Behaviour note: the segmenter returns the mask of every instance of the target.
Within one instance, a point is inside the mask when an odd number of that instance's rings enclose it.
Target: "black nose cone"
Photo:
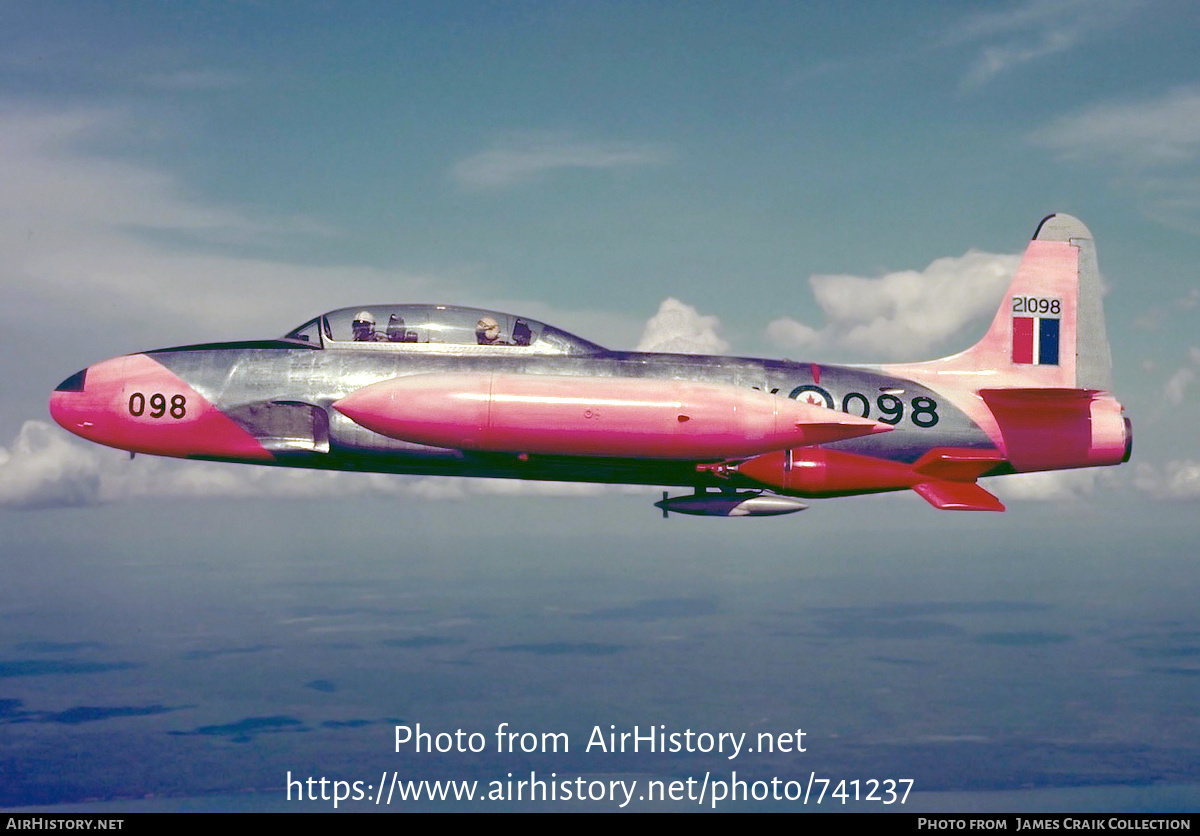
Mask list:
[[[55,391],[64,392],[84,392],[87,368],[72,375],[59,384]]]

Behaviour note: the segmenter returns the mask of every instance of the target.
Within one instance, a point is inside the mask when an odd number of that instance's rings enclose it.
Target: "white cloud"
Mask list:
[[[1097,34],[1114,29],[1142,4],[1137,0],[1032,0],[1021,5],[1008,7],[998,12],[980,13],[963,19],[950,28],[945,39],[948,44],[981,44],[981,51],[960,86],[964,89],[978,88],[1003,73],[1042,58],[1067,51]]]
[[[1179,368],[1168,380],[1164,387],[1164,395],[1168,403],[1177,406],[1182,403],[1191,384],[1196,380],[1197,372],[1193,367],[1200,368],[1200,347],[1189,347],[1188,358],[1192,365]]]
[[[1192,460],[1180,460],[1170,462],[1164,467],[1165,478],[1162,485],[1163,493],[1170,498],[1183,499],[1200,499],[1200,463]]]
[[[519,135],[506,138],[495,147],[462,160],[453,167],[452,176],[461,186],[471,189],[492,189],[509,187],[555,170],[572,169],[616,169],[667,163],[671,157],[664,148],[652,144],[628,142],[589,142],[558,135]]]
[[[65,434],[45,423],[28,421],[22,427],[11,449],[0,447],[0,507],[29,508],[88,505],[99,501],[101,480],[99,463],[92,451],[70,441]]]
[[[1039,501],[1076,501],[1094,492],[1100,475],[1096,470],[1085,469],[1068,471],[1053,471],[1016,474],[985,480],[984,487],[998,495],[1004,502]]]
[[[766,332],[767,338],[774,344],[786,350],[795,349],[808,349],[820,345],[826,337],[822,332],[787,316],[769,323]]]
[[[1161,499],[1192,500],[1200,500],[1200,462],[1189,459],[1172,460],[1161,468],[1146,464],[1138,464],[1136,471],[1135,487]]]
[[[1065,51],[1074,46],[1077,40],[1074,33],[1050,31],[1042,33],[1029,42],[989,47],[985,48],[961,84],[965,90],[981,86],[1003,72],[1039,58]]]
[[[282,257],[246,256],[247,248],[283,252],[294,242],[314,236],[332,237],[339,233],[309,218],[279,218],[197,199],[179,180],[148,165],[116,159],[89,149],[141,142],[147,127],[122,109],[90,107],[33,110],[0,103],[0,295],[21,300],[23,311],[12,305],[0,308],[0,316],[60,316],[72,334],[106,328],[127,335],[118,341],[123,350],[206,341],[275,336],[321,312],[365,300],[452,300],[512,311],[576,331],[582,336],[612,347],[631,346],[645,322],[626,315],[580,310],[557,311],[538,301],[498,301],[470,287],[472,276],[461,279],[356,265],[290,263]],[[613,145],[611,161],[655,158],[653,153],[620,155]]]
[[[578,497],[626,490],[615,486],[552,482],[525,482],[516,480],[350,473],[210,462],[186,461],[149,456],[130,458],[126,452],[79,442],[55,426],[39,421],[26,421],[10,449],[0,446],[0,508],[29,509],[88,505],[150,499],[261,498],[279,499],[360,496],[383,496],[432,501],[462,500],[472,496],[503,496]]]
[[[720,324],[716,316],[700,315],[696,308],[670,297],[662,302],[658,311],[647,323],[636,350],[640,351],[701,354],[721,354],[727,352],[730,346],[719,334]]]
[[[1097,105],[1076,113],[1063,116],[1032,134],[1032,142],[1056,150],[1063,159],[1077,159],[1116,163],[1128,167],[1160,166],[1195,161],[1200,154],[1200,87],[1190,86],[1176,89],[1149,100]]]
[[[980,45],[981,50],[960,86],[964,89],[978,88],[1006,72],[1043,58],[1070,50],[1098,34],[1110,31],[1121,25],[1144,3],[1140,0],[1031,0],[1020,5],[1004,7],[1002,11],[979,13],[960,20],[947,31],[945,41],[949,45],[969,44]]]
[[[782,348],[837,347],[863,352],[875,358],[913,360],[953,338],[962,336],[967,326],[993,315],[1021,257],[970,251],[963,256],[937,259],[922,271],[909,270],[889,273],[876,279],[847,275],[813,275],[809,280],[817,302],[828,322],[820,330],[784,317],[768,324],[767,337]]]
[[[1105,181],[1136,201],[1137,210],[1149,220],[1193,235],[1200,234],[1200,85],[1192,84],[1142,99],[1103,103],[1061,116],[1028,135],[1029,142],[1052,150],[1060,160],[1089,165]]]
[[[117,144],[140,133],[128,114],[116,109],[83,108],[32,111],[0,104],[0,275],[0,290],[34,301],[45,301],[49,309],[90,325],[102,320],[143,329],[134,338],[170,342],[274,335],[324,309],[344,306],[349,298],[418,298],[424,289],[445,288],[444,280],[358,266],[312,266],[268,258],[220,254],[221,245],[279,245],[329,231],[307,219],[260,217],[241,209],[206,204],[190,196],[177,180],[148,166],[112,159],[84,149],[99,143]]]
[[[1167,382],[1164,387],[1164,394],[1168,402],[1174,405],[1179,405],[1183,402],[1187,389],[1196,378],[1196,373],[1187,366],[1178,370]]]

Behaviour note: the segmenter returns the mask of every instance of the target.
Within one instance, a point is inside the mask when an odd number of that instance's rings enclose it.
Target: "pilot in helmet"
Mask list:
[[[407,341],[407,335],[405,321],[402,316],[392,312],[389,318],[386,330],[387,340],[391,342],[403,342]]]
[[[532,341],[532,331],[527,322],[523,319],[517,319],[513,327],[513,343],[518,346],[529,346]]]
[[[475,329],[478,344],[483,345],[493,345],[499,343],[500,331],[500,327],[497,321],[493,317],[484,315],[480,318],[476,324]]]
[[[363,310],[356,315],[352,323],[353,341],[376,341],[375,319],[370,311]]]

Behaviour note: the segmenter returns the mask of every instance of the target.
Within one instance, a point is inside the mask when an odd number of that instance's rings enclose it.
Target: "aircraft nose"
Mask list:
[[[72,375],[59,384],[50,398],[49,407],[52,418],[61,426],[69,431],[78,433],[79,429],[79,422],[77,412],[79,406],[78,402],[82,397],[86,384],[87,368]]]
[[[58,424],[68,431],[91,441],[124,450],[179,457],[198,456],[229,458],[239,460],[271,460],[271,456],[253,435],[239,425],[172,371],[145,353],[114,358],[90,366],[63,381],[51,395],[49,405],[51,415]]]
[[[68,377],[59,384],[51,395],[49,401],[49,411],[55,422],[71,433],[94,440],[100,424],[104,421],[106,404],[102,403],[96,382],[102,383],[108,372],[119,372],[125,358],[115,358],[86,368]]]

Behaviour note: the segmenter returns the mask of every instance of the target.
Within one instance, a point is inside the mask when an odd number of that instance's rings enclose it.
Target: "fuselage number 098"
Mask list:
[[[873,404],[866,394],[852,391],[843,396],[840,406],[842,412],[865,418],[871,417],[872,405],[877,409],[877,421],[895,426],[903,420],[906,410],[906,403],[896,395],[884,393],[878,396]],[[910,400],[909,420],[918,427],[927,428],[935,426],[939,422],[938,405],[934,399],[922,395]],[[793,399],[801,400],[835,409],[834,397],[825,389],[812,383],[796,387],[788,396]]]

